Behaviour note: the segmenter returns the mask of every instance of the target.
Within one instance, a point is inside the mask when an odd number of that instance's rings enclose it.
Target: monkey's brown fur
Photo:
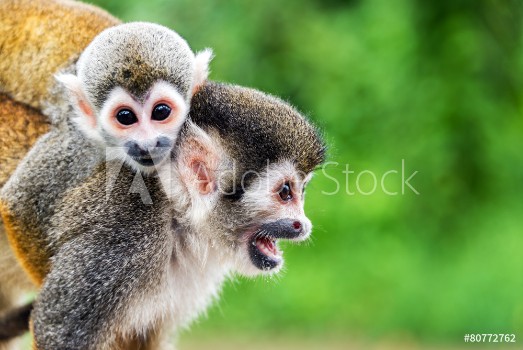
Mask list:
[[[49,129],[48,119],[35,110],[22,104],[13,101],[3,94],[0,94],[0,168],[0,186],[1,188],[13,172],[20,161],[30,149],[38,137],[46,133]],[[17,225],[11,221],[9,213],[4,213],[4,227],[11,243],[14,243],[14,235],[17,234],[18,239],[23,239],[24,235],[18,235]],[[15,253],[20,262],[24,265],[25,257],[24,253],[15,248]],[[0,211],[3,206],[0,202]]]
[[[0,210],[2,213],[2,219],[5,231],[10,245],[17,259],[34,284],[40,286],[49,269],[49,262],[50,256],[40,249],[42,243],[36,239],[41,232],[32,232],[32,230],[25,230],[23,225],[19,225],[19,223],[4,203],[0,202]]]
[[[1,0],[0,5],[0,92],[4,92],[17,101],[25,103],[41,110],[54,80],[53,75],[58,71],[76,60],[85,47],[91,42],[93,38],[103,30],[121,22],[106,12],[96,7],[78,2],[66,0]]]
[[[37,138],[45,133],[49,130],[49,124],[46,117],[42,115],[36,110],[15,102],[5,95],[0,94],[0,187],[3,186],[16,167],[19,162],[35,142]]]
[[[4,95],[0,93],[0,165],[0,186],[1,188],[13,172],[20,161],[39,137],[48,131],[49,125],[46,118],[35,110],[19,103],[15,102]],[[16,231],[8,220],[4,225],[5,231],[14,234]],[[20,262],[25,261],[24,256],[20,251],[15,253]]]
[[[34,109],[17,102],[0,93],[0,188],[11,175],[20,161],[39,137],[48,131],[49,127],[47,118]],[[0,268],[2,272],[0,276],[0,310],[6,310],[15,305],[16,293],[17,288],[30,289],[30,283],[24,273],[20,270],[19,263],[23,257],[18,253],[16,258],[6,242],[6,228],[0,219]],[[18,322],[19,331],[26,330],[22,323]],[[4,348],[4,344],[0,344],[0,349]],[[19,334],[15,330],[12,335]]]

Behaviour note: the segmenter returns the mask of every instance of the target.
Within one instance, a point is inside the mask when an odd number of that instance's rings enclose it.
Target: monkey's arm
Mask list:
[[[157,247],[146,247],[145,241],[139,243],[126,241],[119,238],[107,241],[93,240],[86,236],[68,242],[54,259],[53,268],[49,274],[37,299],[32,317],[35,342],[37,349],[100,349],[114,346],[114,342],[125,337],[123,332],[138,333],[138,330],[128,329],[127,323],[132,316],[131,307],[140,301],[161,270],[165,263],[160,256],[153,256],[164,250],[156,250]],[[93,232],[86,232],[87,236]]]
[[[35,284],[39,285],[47,273],[49,264],[48,258],[54,253],[49,245],[49,221],[53,214],[58,200],[62,198],[67,190],[81,183],[93,170],[100,161],[98,154],[93,150],[93,146],[77,131],[70,129],[63,129],[53,128],[50,132],[40,137],[33,147],[19,164],[7,182],[0,190],[0,211],[9,241],[18,259]]]
[[[58,208],[55,219],[56,229],[50,234],[58,240],[67,240],[53,257],[51,270],[36,301],[33,316],[33,327],[35,342],[38,349],[98,349],[113,345],[117,341],[133,339],[153,325],[143,323],[135,310],[154,296],[154,288],[159,285],[171,261],[173,238],[169,231],[171,214],[165,212],[168,207],[155,179],[145,178],[145,184],[153,200],[153,204],[143,204],[138,194],[128,194],[134,175],[124,168],[107,201],[104,200],[106,187],[105,169],[102,165],[85,184],[75,189],[64,198],[64,205]]]

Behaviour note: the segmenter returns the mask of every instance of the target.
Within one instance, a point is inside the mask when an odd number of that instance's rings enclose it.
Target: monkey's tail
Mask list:
[[[0,342],[6,341],[21,335],[29,330],[30,315],[33,308],[33,302],[32,302],[23,306],[12,309],[0,315]]]

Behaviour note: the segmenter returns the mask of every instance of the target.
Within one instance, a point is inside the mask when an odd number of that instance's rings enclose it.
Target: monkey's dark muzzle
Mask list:
[[[156,142],[155,147],[145,147],[140,145],[135,142],[130,142],[126,143],[127,150],[127,154],[136,162],[143,166],[152,166],[161,162],[169,155],[172,148],[172,144],[169,139],[164,137],[160,137]]]
[[[132,159],[138,163],[143,166],[153,166],[156,164],[158,164],[164,160],[166,155],[162,156],[156,157],[149,156],[137,157],[132,157]]]
[[[283,262],[282,255],[276,244],[278,239],[293,240],[298,239],[304,232],[303,226],[299,221],[288,219],[282,219],[269,223],[263,224],[253,236],[249,242],[249,253],[252,263],[259,269],[268,271],[274,269]]]

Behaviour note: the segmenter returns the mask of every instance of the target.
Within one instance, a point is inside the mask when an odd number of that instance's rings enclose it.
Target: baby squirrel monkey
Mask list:
[[[99,145],[107,147],[107,158],[122,160],[137,172],[149,173],[167,157],[174,145],[179,131],[187,116],[192,96],[206,80],[208,75],[208,64],[212,57],[212,51],[208,48],[195,55],[185,40],[172,30],[156,24],[138,22],[123,24],[109,28],[100,33],[89,45],[81,55],[76,66],[77,74],[59,74],[55,77],[68,89],[70,102],[76,113],[73,119],[85,135]]]

